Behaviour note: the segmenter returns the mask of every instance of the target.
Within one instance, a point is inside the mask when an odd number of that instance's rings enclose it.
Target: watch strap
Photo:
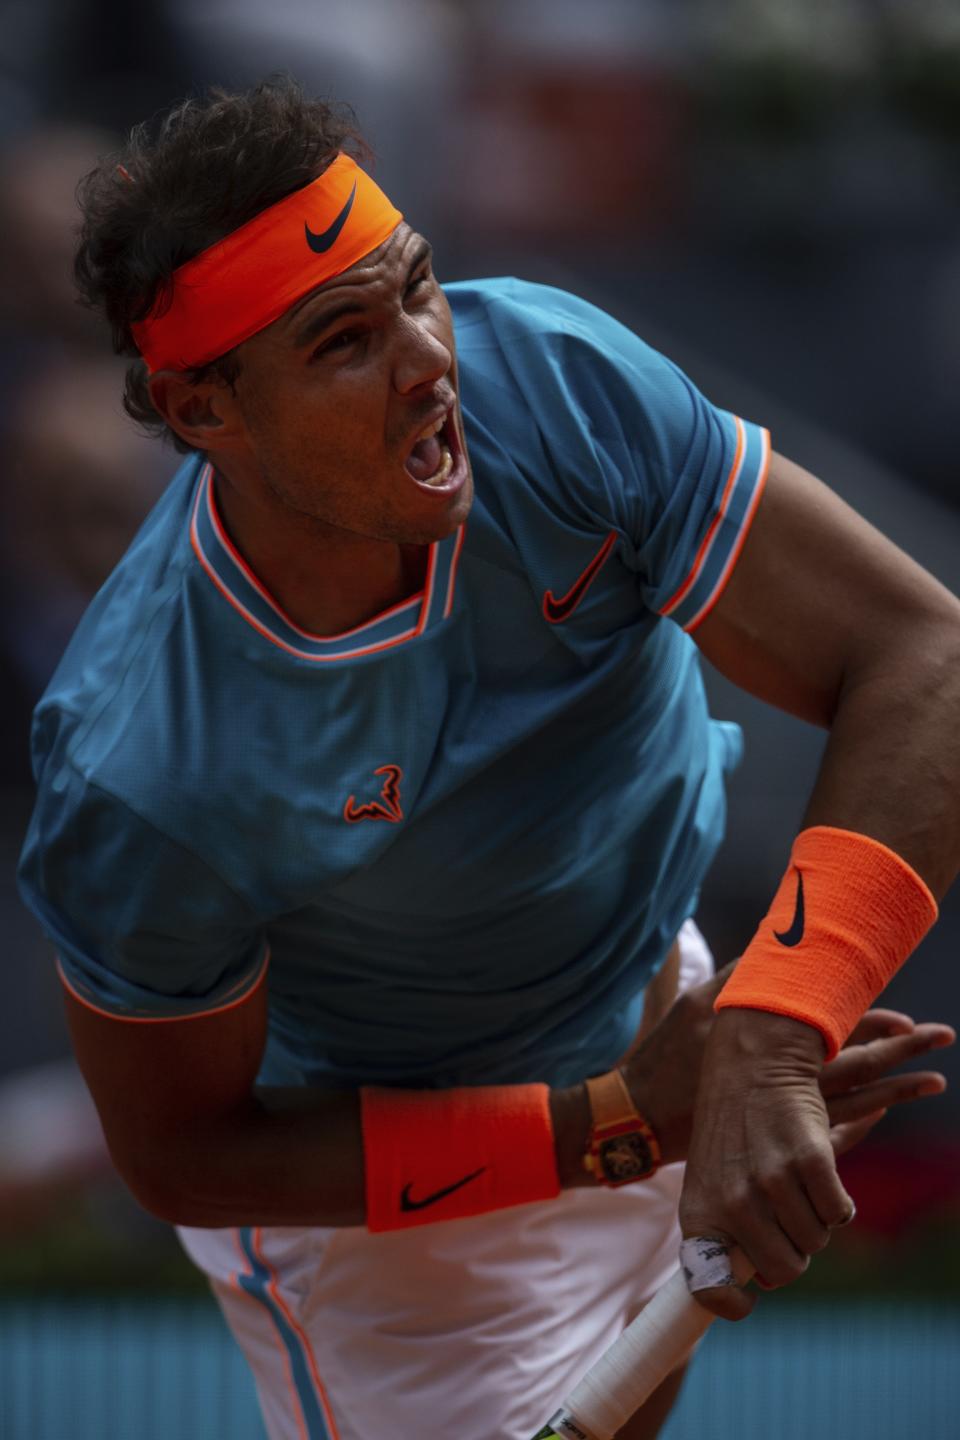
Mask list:
[[[650,1178],[660,1166],[662,1159],[658,1138],[648,1121],[638,1112],[621,1071],[617,1069],[592,1078],[585,1081],[592,1114],[588,1151],[583,1158],[584,1167],[600,1185],[615,1187]]]
[[[594,1127],[611,1125],[641,1118],[635,1106],[621,1071],[614,1069],[599,1076],[588,1078],[586,1084]]]

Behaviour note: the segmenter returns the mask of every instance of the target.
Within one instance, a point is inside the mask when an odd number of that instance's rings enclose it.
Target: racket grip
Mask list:
[[[681,1364],[715,1318],[690,1295],[683,1271],[677,1268],[644,1309],[584,1375],[545,1428],[539,1431],[533,1440],[610,1440],[666,1377]],[[752,1266],[740,1250],[732,1249],[730,1256],[731,1267],[738,1284],[746,1284],[753,1274]]]

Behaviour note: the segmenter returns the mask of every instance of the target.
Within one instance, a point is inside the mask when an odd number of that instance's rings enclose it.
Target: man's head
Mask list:
[[[338,155],[362,146],[342,110],[305,97],[294,83],[281,79],[236,96],[219,93],[178,106],[150,133],[140,126],[125,152],[106,161],[80,186],[84,223],[76,269],[82,294],[108,316],[117,351],[136,356],[139,339],[154,373],[138,358],[127,371],[126,410],[154,433],[170,432],[179,449],[203,449],[232,482],[283,510],[287,518],[322,523],[378,539],[421,544],[446,532],[465,516],[471,492],[458,408],[452,328],[448,307],[430,268],[429,250],[366,177]],[[219,354],[191,329],[204,327],[204,312],[187,308],[180,324],[179,296],[191,296],[199,275],[215,293],[222,272],[230,303],[250,314],[250,324],[211,323],[211,335],[232,347]],[[289,258],[295,298],[287,305],[286,260],[272,257],[272,279],[254,265],[237,286],[237,231],[268,253],[275,215],[296,239]],[[311,251],[312,214],[328,215],[342,247],[373,217],[373,248],[341,270]],[[262,296],[272,290],[286,308],[263,309]],[[443,421],[439,439],[418,439],[437,419]],[[359,182],[358,200],[347,209],[340,196],[352,196]]]

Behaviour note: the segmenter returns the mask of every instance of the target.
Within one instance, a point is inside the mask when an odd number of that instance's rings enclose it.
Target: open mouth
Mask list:
[[[444,414],[424,428],[416,438],[404,465],[408,475],[420,485],[433,490],[444,491],[454,487],[460,478],[459,472],[466,467],[462,463],[463,456],[452,405]]]

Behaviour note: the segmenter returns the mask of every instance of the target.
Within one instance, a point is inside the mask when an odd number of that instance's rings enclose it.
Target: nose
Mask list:
[[[394,370],[396,388],[402,394],[411,394],[420,388],[434,385],[448,373],[452,359],[450,350],[427,325],[407,315],[404,320],[402,333],[399,340]]]

